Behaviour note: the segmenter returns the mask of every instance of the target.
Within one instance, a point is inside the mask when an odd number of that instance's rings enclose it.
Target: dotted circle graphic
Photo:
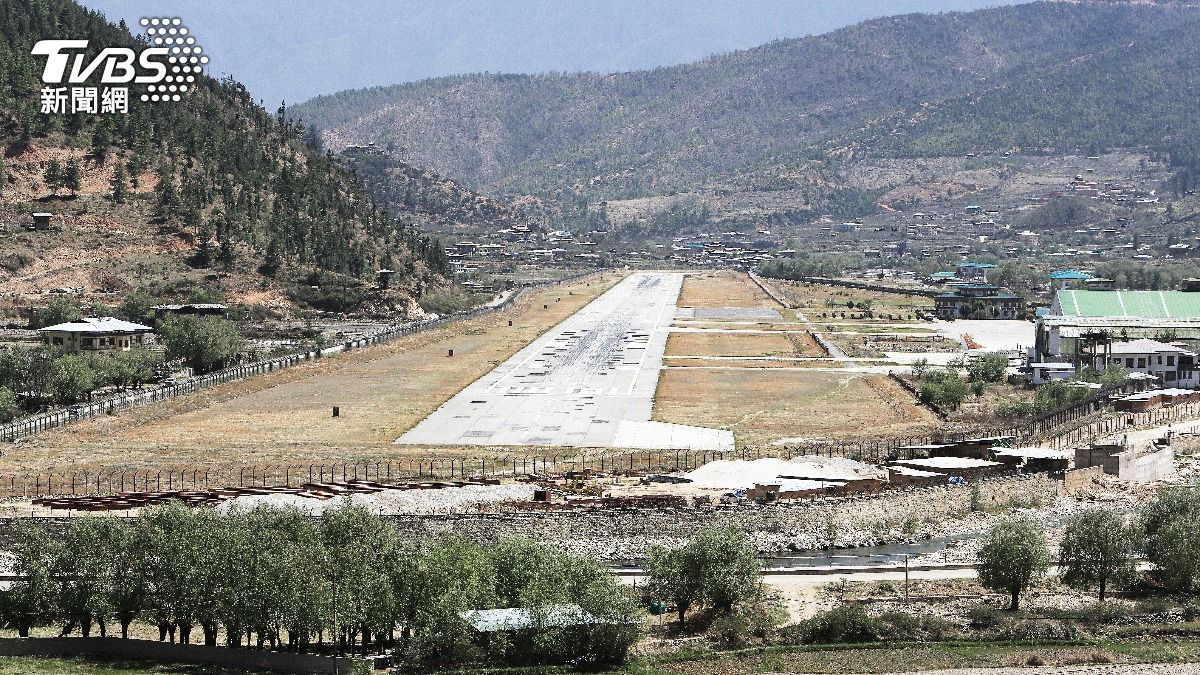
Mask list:
[[[152,45],[167,49],[169,67],[168,73],[163,80],[166,84],[154,84],[146,86],[149,93],[140,95],[140,100],[144,102],[156,102],[181,101],[180,93],[186,93],[189,89],[188,85],[182,83],[194,83],[197,75],[203,74],[204,65],[209,64],[209,57],[203,53],[203,49],[179,17],[142,17],[139,21]]]

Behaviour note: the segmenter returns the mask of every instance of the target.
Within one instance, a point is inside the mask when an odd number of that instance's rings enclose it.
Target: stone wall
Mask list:
[[[764,505],[663,509],[578,511],[395,517],[396,526],[418,537],[454,534],[485,543],[507,536],[522,536],[560,545],[570,550],[612,559],[640,559],[651,544],[679,544],[704,527],[731,526],[750,532],[762,553],[771,554],[789,550],[808,550],[830,545],[863,545],[905,539],[905,524],[960,517],[975,507],[987,509],[1024,504],[1050,504],[1058,498],[1061,482],[1047,473],[996,478],[965,485],[943,485],[890,491],[868,496],[819,499]]]
[[[105,658],[121,658],[174,663],[209,664],[246,670],[260,670],[283,673],[350,673],[355,661],[349,658],[334,658],[320,655],[277,652],[260,650],[171,643],[139,639],[123,639],[112,637],[68,637],[64,638],[12,638],[0,639],[0,656],[35,656]]]

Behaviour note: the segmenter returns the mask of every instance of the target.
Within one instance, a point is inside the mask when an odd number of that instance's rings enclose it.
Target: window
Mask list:
[[[92,338],[82,338],[81,341],[81,346],[86,347],[91,347],[92,345]]]
[[[62,345],[63,343],[63,339],[61,336],[57,337],[52,338],[52,344],[55,345]]]
[[[1144,369],[1146,366],[1146,358],[1138,358],[1137,361],[1137,367],[1140,369]]]
[[[1167,365],[1170,366],[1174,366],[1175,364],[1175,356],[1171,355],[1167,356]]]
[[[1163,364],[1163,359],[1162,355],[1158,355],[1157,358],[1157,362],[1158,366]]]
[[[1173,371],[1164,371],[1163,375],[1165,380],[1169,382],[1175,381],[1176,377],[1176,373]]]
[[[1126,359],[1126,367],[1131,368],[1135,367],[1134,366],[1134,359],[1131,357],[1127,358]]]

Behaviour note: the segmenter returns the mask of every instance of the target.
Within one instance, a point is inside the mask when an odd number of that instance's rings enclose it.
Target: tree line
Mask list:
[[[1192,594],[1200,590],[1200,534],[1194,526],[1200,515],[1200,487],[1178,487],[1164,489],[1132,518],[1104,508],[1086,508],[1067,519],[1056,557],[1049,547],[1042,527],[1029,520],[1016,517],[1002,521],[987,534],[978,555],[979,580],[987,589],[1009,595],[1011,610],[1019,609],[1020,596],[1044,580],[1052,563],[1057,562],[1062,582],[1072,588],[1096,591],[1101,602],[1111,590],[1136,584],[1145,589],[1168,593]],[[1143,574],[1138,570],[1138,562],[1143,556],[1152,567]]]
[[[361,506],[344,504],[315,518],[295,509],[264,506],[224,510],[170,505],[149,509],[134,519],[89,517],[73,520],[59,536],[29,523],[18,527],[12,547],[13,573],[20,578],[0,594],[0,619],[25,637],[37,626],[57,625],[63,635],[118,632],[127,638],[135,621],[156,626],[161,640],[300,652],[353,652],[390,649],[412,664],[432,665],[492,660],[511,663],[620,663],[639,633],[634,604],[610,572],[594,560],[525,539],[504,539],[486,546],[453,537],[419,543],[401,535],[390,523]],[[531,625],[482,636],[473,630],[464,613],[483,608],[531,608]],[[585,620],[575,625],[552,612],[565,611]]]

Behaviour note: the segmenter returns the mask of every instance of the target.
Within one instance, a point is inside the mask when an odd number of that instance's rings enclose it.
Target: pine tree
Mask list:
[[[63,185],[74,194],[78,193],[82,186],[83,171],[77,159],[73,158],[68,161],[62,177]]]
[[[53,195],[56,192],[62,180],[62,165],[56,160],[51,160],[43,174],[43,178],[47,186]]]
[[[111,197],[114,202],[121,204],[125,203],[128,195],[128,190],[126,186],[126,176],[125,171],[122,165],[118,163],[114,169],[112,177],[110,181]]]

